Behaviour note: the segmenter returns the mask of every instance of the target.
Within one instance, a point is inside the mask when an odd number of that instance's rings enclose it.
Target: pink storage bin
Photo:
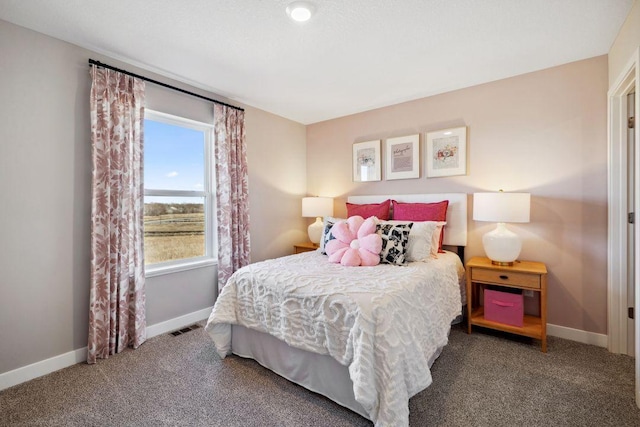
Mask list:
[[[484,319],[514,326],[522,327],[524,314],[523,307],[523,298],[522,294],[517,294],[487,289],[484,290]]]

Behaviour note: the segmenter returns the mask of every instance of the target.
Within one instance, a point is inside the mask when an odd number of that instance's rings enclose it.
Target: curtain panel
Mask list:
[[[216,173],[217,238],[218,244],[218,292],[220,292],[230,276],[238,269],[250,263],[249,209],[248,186],[244,117],[244,111],[232,108],[219,104],[214,104],[214,129]]]
[[[87,363],[95,363],[97,358],[107,358],[111,355],[120,352],[128,346],[136,348],[146,340],[143,239],[144,190],[143,185],[143,155],[144,81],[115,71],[101,68],[94,65],[90,71],[92,82],[90,97],[91,135],[93,162],[92,172],[91,257],[89,330]]]

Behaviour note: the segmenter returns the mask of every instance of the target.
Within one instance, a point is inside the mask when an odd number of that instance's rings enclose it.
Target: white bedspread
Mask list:
[[[346,267],[328,262],[326,256],[316,251],[256,263],[240,269],[231,277],[219,296],[206,326],[222,358],[231,352],[231,323],[271,334],[294,347],[317,353],[330,355],[343,365],[348,366],[356,400],[363,406],[376,426],[408,426],[408,401],[410,397],[429,386],[432,382],[430,367],[442,347],[447,345],[451,321],[462,312],[459,279],[464,270],[456,254],[448,253],[426,263],[412,263],[406,266]]]

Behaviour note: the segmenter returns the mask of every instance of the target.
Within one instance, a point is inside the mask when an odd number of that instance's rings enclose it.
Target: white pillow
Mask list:
[[[440,236],[442,229],[446,222],[432,221],[407,221],[391,220],[389,221],[379,221],[380,224],[385,223],[402,224],[413,223],[409,236],[407,247],[406,257],[408,262],[425,261],[431,258],[437,258],[438,249]]]
[[[447,222],[439,221],[434,223],[436,224],[436,228],[432,234],[431,253],[431,258],[438,258],[438,250],[440,243],[440,237],[443,229]]]

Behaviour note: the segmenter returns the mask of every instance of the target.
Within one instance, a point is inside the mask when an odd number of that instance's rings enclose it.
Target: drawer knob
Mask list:
[[[509,277],[506,275],[500,275],[499,278],[503,280],[508,280]]]

